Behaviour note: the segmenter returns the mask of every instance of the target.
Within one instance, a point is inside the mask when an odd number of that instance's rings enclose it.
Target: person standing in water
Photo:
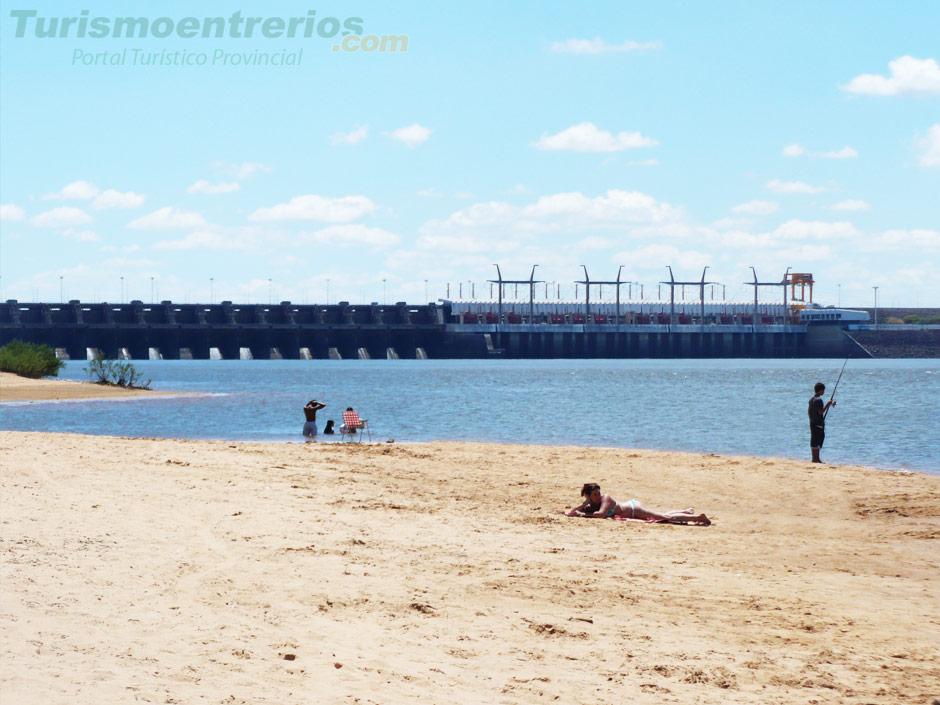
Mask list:
[[[304,408],[305,420],[302,433],[304,437],[311,441],[317,436],[318,432],[316,421],[316,414],[318,410],[325,408],[325,404],[319,402],[315,400],[310,400]]]
[[[830,406],[835,406],[836,402],[832,399],[827,402],[823,401],[822,396],[825,390],[825,385],[820,382],[814,386],[815,395],[809,400],[808,413],[810,424],[812,463],[821,463],[820,454],[825,438],[825,418],[826,412]]]

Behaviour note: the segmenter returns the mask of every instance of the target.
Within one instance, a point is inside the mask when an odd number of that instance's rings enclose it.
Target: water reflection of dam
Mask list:
[[[0,304],[0,345],[15,339],[50,345],[65,359],[84,359],[99,352],[111,358],[144,359],[423,359],[506,357],[511,358],[592,358],[837,357],[867,354],[836,325],[827,326],[798,324],[780,304],[707,304],[704,310],[699,304],[650,302],[592,303],[589,308],[572,301],[532,305],[528,302],[448,302],[418,306],[404,303],[355,305],[344,302],[335,305],[261,304],[181,304],[168,301],[157,303],[21,303],[13,300]]]

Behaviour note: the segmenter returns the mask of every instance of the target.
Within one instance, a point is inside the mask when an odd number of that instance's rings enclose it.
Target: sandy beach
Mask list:
[[[0,372],[0,402],[47,401],[90,399],[125,399],[152,396],[178,396],[179,393],[137,389],[129,389],[86,382],[80,382],[50,378],[32,379],[5,372]]]
[[[516,703],[551,702],[727,703],[929,703],[940,694],[940,477],[780,460],[627,450],[450,443],[415,445],[268,444],[135,439],[2,431],[2,626],[0,641],[0,703]],[[567,518],[555,512],[576,503],[584,481],[596,481],[619,499],[637,498],[655,509],[694,506],[715,520],[711,528]]]

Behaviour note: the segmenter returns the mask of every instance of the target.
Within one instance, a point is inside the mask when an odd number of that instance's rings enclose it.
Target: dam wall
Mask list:
[[[542,313],[528,316],[508,310],[494,321],[492,314],[475,316],[472,323],[464,311],[456,315],[449,304],[410,305],[406,303],[355,305],[344,302],[331,305],[261,304],[182,304],[166,301],[150,305],[137,300],[126,304],[94,303],[23,303],[11,300],[0,305],[0,346],[14,339],[49,345],[64,359],[83,360],[100,353],[112,359],[413,359],[506,358],[533,359],[570,358],[782,358],[868,356],[839,326],[797,324],[771,310],[755,318],[741,312],[696,318],[691,311],[670,316],[627,313],[612,317],[608,311],[579,318]]]

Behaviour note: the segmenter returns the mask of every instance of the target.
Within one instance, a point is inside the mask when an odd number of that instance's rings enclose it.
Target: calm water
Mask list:
[[[153,379],[153,389],[205,392],[213,396],[116,401],[0,404],[0,428],[130,436],[300,442],[304,403],[314,397],[329,405],[319,414],[321,433],[327,418],[338,420],[345,406],[354,406],[371,424],[373,439],[409,442],[437,439],[633,447],[809,458],[807,404],[815,381],[823,381],[831,391],[842,360],[700,360],[402,361],[141,361],[134,364]],[[940,473],[940,360],[851,360],[837,392],[838,406],[829,413],[824,460]],[[81,362],[70,362],[60,375],[67,379],[87,379]]]

